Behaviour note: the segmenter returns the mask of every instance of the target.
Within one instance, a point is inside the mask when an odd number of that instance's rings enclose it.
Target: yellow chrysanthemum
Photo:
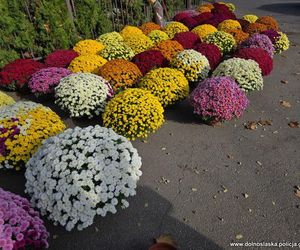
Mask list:
[[[110,33],[106,33],[99,36],[97,40],[102,43],[106,46],[108,46],[114,44],[119,43],[124,41],[123,37],[117,32],[108,32]]]
[[[134,52],[136,54],[140,53],[154,46],[154,44],[150,38],[143,34],[142,35],[138,35],[126,37],[124,40],[125,42]]]
[[[228,32],[230,30],[237,29],[241,30],[242,28],[239,22],[235,20],[227,19],[229,20],[225,20],[218,25],[218,30]]]
[[[209,7],[205,6],[199,6],[197,9],[197,11],[201,14],[207,12],[211,12],[211,9]]]
[[[241,18],[251,23],[255,23],[258,18],[258,16],[252,14],[249,14],[245,15]]]
[[[158,30],[155,30],[151,31],[148,35],[149,38],[156,44],[160,43],[161,41],[168,40],[169,38],[169,37],[164,31]]]
[[[83,40],[78,42],[72,49],[80,55],[93,54],[99,54],[102,49],[104,49],[104,45],[101,43],[95,40],[87,39],[88,40]]]
[[[97,74],[99,70],[100,67],[104,65],[107,61],[107,60],[102,57],[98,55],[94,55],[90,54],[88,55],[83,55],[79,56],[72,60],[68,68],[70,70],[74,73],[82,72],[85,73],[93,73]]]
[[[159,68],[150,71],[142,78],[138,85],[140,88],[148,90],[159,99],[159,100],[164,107],[172,104],[187,97],[189,93],[189,84],[183,73],[178,70],[169,68]]]
[[[0,109],[2,106],[14,104],[15,102],[13,98],[1,91],[0,92]]]
[[[163,31],[172,39],[175,35],[177,33],[189,31],[188,27],[187,27],[183,24],[179,22],[173,21],[169,23],[165,26]]]
[[[216,29],[213,25],[207,24],[202,24],[204,25],[200,25],[196,27],[192,30],[192,32],[198,35],[200,39],[203,39],[208,35],[218,31],[217,28]]]
[[[103,116],[103,123],[105,127],[111,128],[117,133],[126,137],[131,140],[138,138],[146,138],[148,134],[154,132],[159,129],[162,125],[164,121],[164,115],[163,117],[164,110],[161,104],[157,98],[148,91],[141,89],[134,88],[132,89],[128,89],[118,94],[114,97],[109,102],[106,107]]]
[[[138,29],[140,28],[133,26],[128,26],[130,25],[126,26],[120,31],[120,34],[124,39],[132,36],[141,35],[143,34],[142,30]]]

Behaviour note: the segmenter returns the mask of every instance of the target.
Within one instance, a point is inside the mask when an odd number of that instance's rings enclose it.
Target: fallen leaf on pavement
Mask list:
[[[286,84],[289,82],[286,80],[281,80],[281,83]]]
[[[282,100],[284,101],[280,101],[280,103],[283,107],[287,108],[291,108],[291,104],[287,101]]]
[[[299,122],[295,121],[292,121],[288,123],[289,127],[294,128],[299,128],[300,127],[299,124],[300,126]]]
[[[197,191],[197,188],[191,188],[192,191],[195,192]]]
[[[262,166],[262,163],[260,161],[256,161],[256,163],[260,166]]]
[[[296,197],[300,198],[300,190],[295,190],[295,192],[294,192]]]
[[[250,197],[249,196],[249,194],[245,193],[243,193],[243,196],[246,198]]]
[[[251,121],[252,122],[248,122],[245,126],[246,129],[255,130],[257,129],[257,122]]]
[[[241,234],[237,234],[235,238],[238,240],[242,239],[243,237],[243,235]]]
[[[267,126],[265,125],[271,126],[273,124],[271,120],[260,120],[259,119],[258,124],[262,126]]]

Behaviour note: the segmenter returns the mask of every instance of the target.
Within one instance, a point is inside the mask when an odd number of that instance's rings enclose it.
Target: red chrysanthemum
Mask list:
[[[43,68],[44,68],[44,64],[38,62],[31,59],[18,59],[8,64],[4,67],[0,73],[0,86],[11,90],[15,90],[17,88],[19,89],[24,88],[32,74]]]
[[[168,66],[168,60],[164,57],[160,51],[156,50],[148,50],[138,54],[133,57],[132,62],[135,63],[142,73],[144,75],[150,71],[151,69],[160,67],[164,67]]]
[[[237,20],[240,24],[242,28],[243,32],[245,29],[250,23],[249,21],[242,19],[237,19]]]
[[[173,39],[174,40],[180,43],[184,48],[185,49],[192,49],[197,43],[201,42],[198,35],[192,32],[188,31],[189,32],[181,32],[176,34]]]
[[[76,57],[79,55],[73,50],[56,50],[48,55],[45,60],[45,64],[49,67],[61,67],[65,68],[69,66],[70,62]]]
[[[262,74],[265,76],[270,74],[273,68],[273,61],[269,54],[263,49],[259,48],[242,48],[244,49],[240,49],[234,54],[234,58],[235,57],[246,59],[251,59],[257,62],[259,65],[262,71]]]
[[[193,18],[195,17],[187,17],[183,19],[182,18],[181,23],[182,23],[189,28],[189,30],[193,29],[194,27],[198,26],[198,22]]]
[[[203,13],[202,13],[194,17],[194,18],[198,25],[197,26],[205,23],[205,22],[213,17],[213,14],[210,12],[205,12]]]
[[[217,67],[220,62],[222,58],[222,55],[220,50],[217,46],[213,44],[201,43],[202,44],[197,44],[193,49],[199,52],[207,58],[210,64],[211,70],[213,70]]]
[[[173,17],[173,21],[181,22],[184,18],[190,17],[190,15],[186,12],[180,12],[178,13]]]

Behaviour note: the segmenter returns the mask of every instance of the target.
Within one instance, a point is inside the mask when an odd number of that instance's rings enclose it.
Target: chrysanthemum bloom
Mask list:
[[[76,127],[72,129],[68,129],[57,136],[45,140],[39,150],[30,160],[26,166],[26,191],[31,197],[31,203],[35,204],[40,210],[43,215],[47,215],[55,224],[59,224],[70,231],[74,228],[81,230],[93,224],[94,218],[97,215],[104,217],[109,213],[115,214],[120,207],[124,209],[129,206],[128,197],[136,195],[137,182],[142,174],[140,170],[142,163],[137,151],[127,139],[117,134],[111,129],[104,128],[97,125],[83,128]]]
[[[285,33],[281,32],[279,32],[279,36],[280,37],[276,38],[276,41],[274,45],[275,51],[276,54],[280,54],[284,51],[288,50],[290,45],[290,43],[288,37]]]
[[[68,68],[68,69],[74,73],[80,73],[78,72],[88,73],[92,73],[97,74],[98,71],[100,67],[104,65],[107,61],[107,60],[102,57],[98,55],[88,54],[84,55],[82,55],[77,57],[74,59],[73,59]]]
[[[100,35],[100,36],[96,39],[104,45],[107,46],[114,44],[116,44],[124,41],[123,37],[117,32],[113,31],[115,32],[111,32]]]
[[[179,42],[170,40],[165,40],[161,42],[160,42],[155,49],[158,49],[163,55],[166,58],[170,61],[174,56],[181,51],[185,50],[184,49],[183,47]]]
[[[10,105],[15,103],[14,99],[8,95],[1,91],[0,92],[0,108],[6,105]]]
[[[263,79],[261,70],[257,62],[253,60],[249,59],[248,60],[239,58],[231,58],[220,63],[213,73],[213,76],[227,76],[233,78],[243,90],[247,92],[255,90],[261,90],[263,87]]]
[[[160,51],[156,50],[147,50],[136,55],[132,60],[132,62],[136,64],[142,73],[144,75],[150,71],[151,69],[156,68],[166,67],[168,65],[168,61],[163,55]]]
[[[214,8],[213,4],[209,3],[204,3],[206,4],[200,4],[197,8],[197,12],[199,8],[204,7],[209,8],[207,9],[212,10]]]
[[[279,26],[278,23],[273,17],[269,16],[263,16],[259,18],[256,21],[256,23],[260,23],[266,25],[267,29],[269,30],[273,30],[277,31],[279,30]]]
[[[130,87],[133,87],[142,76],[142,74],[138,67],[133,63],[127,61],[123,59],[116,59],[108,62],[102,67],[100,68],[98,73],[101,76],[109,82],[114,91],[118,91],[123,90]]]
[[[261,34],[254,34],[242,43],[241,43],[239,47],[242,48],[261,48],[267,51],[269,55],[273,58],[274,52],[274,48],[272,43],[268,36]]]
[[[219,47],[220,51],[221,49],[222,54],[227,54],[231,52],[236,46],[236,42],[234,38],[231,34],[222,31],[218,31],[209,35],[204,38],[204,42],[214,44]]]
[[[208,59],[205,56],[198,52],[192,49],[188,50],[185,50],[181,52],[180,52],[171,60],[170,65],[184,73],[185,77],[190,81],[196,81],[201,80],[207,77],[210,70],[210,67]]]
[[[197,9],[197,10],[200,14],[205,13],[210,13],[211,11],[211,9],[205,6],[199,6]]]
[[[0,73],[0,87],[7,88],[5,89],[13,90],[25,88],[27,87],[27,83],[32,74],[41,69],[45,66],[44,65],[38,62],[31,59],[18,59],[4,66]]]
[[[58,85],[60,80],[64,77],[73,73],[69,70],[64,68],[50,67],[48,68],[42,69],[33,74],[30,80],[29,81],[28,86],[31,92],[37,95],[37,96],[46,94],[50,94],[54,93],[54,88]]]
[[[183,19],[182,18],[181,23],[182,23],[187,27],[188,27],[189,30],[191,30],[195,27],[198,26],[198,22],[193,18],[195,17],[187,17]]]
[[[237,51],[234,55],[234,57],[247,59],[251,59],[257,62],[261,70],[263,75],[265,76],[270,74],[273,68],[273,61],[269,54],[263,49],[259,48],[245,48]]]
[[[184,12],[180,12],[176,14],[173,18],[173,21],[180,22],[185,18],[190,17],[190,14],[186,12],[182,11]]]
[[[132,36],[141,35],[143,34],[142,30],[137,27],[128,25],[126,26],[120,31],[120,35],[124,38],[127,38]]]
[[[73,50],[79,54],[80,55],[84,55],[91,54],[96,55],[100,53],[100,52],[104,47],[104,45],[96,40],[87,39],[85,40],[84,40],[77,42],[73,48]]]
[[[193,49],[199,52],[207,58],[209,62],[211,70],[213,70],[217,67],[220,62],[222,58],[222,55],[220,50],[217,45],[212,44],[202,43],[201,44],[197,44]]]
[[[111,99],[107,106],[103,115],[103,123],[105,127],[111,128],[117,133],[124,136],[129,139],[133,140],[137,138],[146,138],[149,134],[154,132],[159,129],[162,125],[164,121],[164,115],[163,117],[164,110],[162,106],[157,97],[153,95],[147,90],[133,88],[131,89],[127,89],[121,92]]]
[[[151,31],[155,30],[159,30],[161,29],[160,25],[157,24],[152,22],[147,22],[143,24],[139,27],[145,35],[148,35]]]
[[[277,37],[278,39],[280,35],[277,31],[271,30],[267,30],[260,33],[263,34],[267,36],[268,36],[274,46],[275,42],[276,44]]]
[[[59,133],[65,129],[65,125],[58,115],[49,108],[37,103],[29,102],[16,102],[15,104],[2,107],[0,110],[0,169],[3,168],[20,170],[29,159],[37,150],[43,140],[55,135]]]
[[[171,21],[173,22],[169,22],[164,28],[163,31],[168,34],[169,38],[173,39],[172,38],[176,35],[174,34],[181,32],[189,31],[188,27],[187,27],[183,24],[179,22]]]
[[[225,20],[218,25],[218,30],[228,32],[229,30],[236,29],[241,30],[242,28],[240,24],[237,20],[235,20],[227,19],[229,20]]]
[[[111,44],[106,46],[100,53],[100,57],[101,56],[107,60],[109,61],[111,60],[118,59],[122,59],[129,60],[134,56],[134,52],[128,45],[123,42],[119,42],[117,43],[111,43]]]
[[[154,45],[154,44],[150,38],[143,34],[141,35],[129,36],[125,38],[124,39],[125,44],[127,44],[134,52],[136,54],[140,53],[153,47]]]
[[[155,30],[151,31],[148,35],[148,37],[155,43],[153,44],[158,44],[162,41],[170,39],[169,38],[169,37],[164,31],[158,30]]]
[[[190,98],[191,105],[194,107],[194,113],[200,116],[203,120],[208,122],[219,121],[225,121],[230,120],[236,117],[240,117],[248,106],[249,102],[244,91],[242,90],[232,78],[228,77],[212,77],[200,82],[194,91],[191,93]]]
[[[68,67],[70,63],[74,58],[78,56],[78,52],[77,54],[74,50],[55,50],[55,51],[51,53],[46,57],[45,61],[45,65],[49,67],[60,67],[64,68]]]
[[[0,188],[0,249],[6,250],[23,249],[41,249],[48,248],[48,241],[49,235],[43,221],[40,217],[38,212],[33,209],[30,203],[27,199],[20,196],[4,190]]]
[[[239,44],[249,38],[249,34],[242,31],[243,30],[238,29],[235,29],[231,30],[225,31],[230,34],[234,37],[234,38],[236,42],[236,44]]]
[[[142,78],[138,84],[140,88],[148,90],[155,96],[156,96],[164,107],[173,104],[178,101],[182,100],[188,96],[189,92],[189,84],[187,80],[182,72],[178,70],[169,68],[157,68],[159,69],[154,69],[149,72]]]
[[[213,17],[213,14],[209,12],[205,12],[207,13],[203,13],[193,17],[194,19],[195,20],[196,20],[198,26],[205,23],[208,20]]]
[[[195,33],[191,32],[187,31],[189,32],[184,32],[178,33],[174,36],[173,40],[174,40],[180,43],[184,48],[185,49],[192,49],[197,43],[201,42],[201,41],[197,35]]]
[[[249,14],[245,15],[241,18],[249,22],[250,23],[255,23],[258,18],[258,16],[252,14]]]
[[[207,24],[202,24],[204,25],[200,25],[196,27],[192,30],[192,32],[198,35],[201,40],[202,40],[208,35],[218,31],[214,26]]]
[[[240,24],[242,28],[243,31],[245,31],[246,26],[247,26],[251,23],[249,21],[242,19],[237,19],[237,20]]]
[[[243,30],[245,32],[250,34],[248,35],[252,35],[256,33],[260,33],[268,29],[266,25],[259,23],[251,23],[247,25]]]

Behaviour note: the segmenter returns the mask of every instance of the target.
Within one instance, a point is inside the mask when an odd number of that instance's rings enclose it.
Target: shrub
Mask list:
[[[45,65],[48,67],[59,67],[64,68],[68,67],[72,60],[78,56],[78,54],[73,50],[55,50],[55,51],[51,53],[46,57],[45,61]]]
[[[111,44],[106,46],[100,53],[100,55],[108,61],[116,59],[121,59],[130,60],[134,55],[134,51],[127,45],[123,42],[121,42],[119,43]]]
[[[169,38],[169,36],[164,32],[160,30],[155,30],[151,31],[148,35],[148,37],[155,43],[153,44],[158,44],[162,41],[170,39]]]
[[[152,22],[148,22],[144,23],[139,27],[145,35],[148,35],[151,31],[155,30],[159,30],[161,29],[160,25],[157,24]]]
[[[20,196],[4,190],[0,187],[0,219],[1,223],[0,248],[4,250],[23,249],[43,249],[48,248],[48,241],[49,235],[43,221],[39,216],[39,213],[34,210],[31,205],[27,199]]]
[[[167,68],[158,68],[151,71],[144,76],[139,83],[138,86],[143,89],[149,90],[152,94],[158,98],[161,104],[165,107],[183,99],[187,97],[189,93],[189,84],[183,73],[175,69]]]
[[[285,33],[281,32],[279,32],[280,37],[276,38],[275,46],[274,44],[275,52],[276,54],[280,54],[284,51],[288,50],[289,48],[289,43],[290,45],[288,37]]]
[[[170,62],[171,66],[176,68],[180,71],[184,73],[185,77],[190,81],[196,81],[201,80],[207,77],[210,70],[210,67],[208,59],[200,53],[192,49],[190,50],[185,50],[181,52],[178,53]]]
[[[273,17],[269,16],[263,16],[259,18],[256,21],[256,23],[258,23],[266,25],[267,29],[269,30],[273,30],[277,31],[279,30],[279,26],[278,23]]]
[[[78,44],[77,42],[73,48],[73,50],[79,54],[80,55],[84,55],[91,54],[96,55],[100,53],[100,52],[104,47],[105,46],[101,43],[95,40],[88,39],[86,40],[79,41]]]
[[[123,37],[117,32],[113,31],[115,32],[111,32],[100,35],[97,39],[98,41],[106,46],[113,45],[111,44],[116,44],[120,43],[124,41]]]
[[[132,88],[134,89],[128,89],[116,95],[108,104],[103,115],[103,123],[105,127],[109,127],[113,129],[117,133],[122,135],[129,139],[133,140],[136,138],[144,138],[148,136],[148,134],[154,132],[159,129],[162,125],[164,121],[164,117],[163,116],[164,110],[158,99],[154,96],[147,90]]]
[[[133,63],[127,61],[123,59],[116,59],[111,61],[110,61],[104,65],[104,66],[99,69],[99,75],[101,76],[108,81],[112,87],[114,91],[118,91],[123,90],[129,87],[133,87],[136,83],[142,76],[142,74],[138,67]]]
[[[261,34],[254,34],[246,40],[240,45],[240,48],[261,48],[267,51],[269,55],[273,58],[274,50],[273,45],[271,41],[268,37],[268,36]]]
[[[166,58],[170,61],[174,56],[181,51],[185,50],[184,49],[182,45],[176,41],[168,40],[164,40],[157,45],[156,49],[158,49],[163,55]]]
[[[202,40],[208,35],[214,33],[218,31],[214,26],[207,24],[202,24],[204,25],[200,25],[193,29],[192,32],[193,32],[198,35],[201,40]]]
[[[27,87],[27,83],[32,74],[41,69],[45,66],[44,65],[38,62],[31,59],[18,59],[8,64],[4,67],[0,73],[0,87],[2,87],[10,90],[14,90],[18,89],[25,88]]]
[[[113,93],[111,88],[107,81],[101,77],[93,74],[87,73],[75,73],[77,74],[72,74],[62,79],[59,84],[55,89],[55,96],[56,100],[55,103],[62,109],[70,113],[70,117],[81,117],[86,116],[90,118],[103,112],[108,99],[112,96]]]
[[[68,69],[74,73],[84,72],[85,73],[92,73],[97,74],[99,68],[107,62],[107,60],[102,57],[98,55],[88,54],[84,55],[82,55],[77,57],[74,59],[73,59],[68,68]]]
[[[266,30],[267,30],[267,26],[263,24],[257,23],[251,23],[246,26],[245,27],[243,30],[250,35],[252,35],[256,33],[260,33]]]
[[[173,22],[170,22],[165,26],[163,30],[169,37],[170,38],[172,39],[175,35],[177,33],[182,32],[189,31],[188,27],[187,27],[183,24],[179,22],[171,21]]]
[[[237,51],[234,55],[234,57],[246,59],[251,59],[257,62],[262,72],[262,75],[265,76],[270,74],[273,68],[273,60],[265,50],[260,48],[245,48]]]
[[[154,45],[154,44],[151,39],[146,36],[147,35],[141,34],[143,35],[139,35],[127,37],[124,39],[126,44],[133,50],[135,54],[141,53],[142,52],[153,47]]]
[[[147,51],[137,54],[134,58],[133,56],[132,62],[136,64],[142,73],[144,75],[150,71],[151,69],[156,68],[166,67],[168,64],[168,60],[164,57],[160,51],[156,50],[147,50]]]
[[[256,15],[250,14],[246,14],[248,15],[245,15],[241,18],[249,22],[250,23],[255,23],[258,18]]]
[[[214,45],[218,46],[222,53],[223,54],[227,54],[231,52],[235,47],[236,43],[234,38],[232,35],[222,31],[218,31],[216,32],[211,34],[205,37],[204,40],[207,43],[216,44]]]
[[[29,159],[37,150],[43,140],[59,133],[65,129],[65,125],[57,114],[50,109],[42,105],[31,102],[17,102],[16,104],[5,106],[0,109],[0,125],[0,169],[3,168],[20,170]]]
[[[225,20],[218,25],[218,30],[228,32],[230,30],[234,29],[241,30],[242,28],[239,22],[235,20],[227,19],[229,20]]]
[[[1,91],[0,92],[0,108],[1,108],[6,105],[10,105],[15,103],[14,99],[8,95]]]
[[[235,117],[240,117],[248,106],[249,102],[244,91],[240,88],[232,78],[228,77],[212,77],[205,80],[199,83],[190,96],[190,102],[194,109],[194,113],[198,115],[205,121],[224,121],[233,119]]]
[[[28,86],[31,92],[38,96],[41,95],[50,94],[54,93],[54,89],[62,78],[67,76],[73,73],[69,70],[64,68],[50,67],[48,68],[42,69],[33,74],[30,80],[29,81]]]
[[[216,45],[212,44],[200,43],[202,44],[197,44],[194,48],[194,49],[203,55],[208,59],[210,66],[211,70],[213,70],[217,67],[220,62],[222,58],[222,55],[220,50]]]
[[[213,76],[227,76],[233,78],[244,91],[261,90],[263,87],[263,80],[261,70],[258,64],[253,60],[249,60],[238,58],[231,58],[220,63],[213,73]]]
[[[109,213],[116,214],[118,204],[125,208],[129,205],[127,198],[136,194],[137,183],[142,173],[140,169],[142,163],[137,151],[127,139],[117,134],[110,129],[103,128],[98,125],[94,127],[90,126],[85,128],[76,127],[65,131],[59,135],[45,140],[36,154],[32,157],[28,163],[25,175],[26,179],[26,191],[31,197],[31,203],[35,204],[40,210],[43,215],[48,215],[49,219],[63,226],[70,232],[75,226],[79,231],[93,224],[94,216],[99,215],[104,217]]]

